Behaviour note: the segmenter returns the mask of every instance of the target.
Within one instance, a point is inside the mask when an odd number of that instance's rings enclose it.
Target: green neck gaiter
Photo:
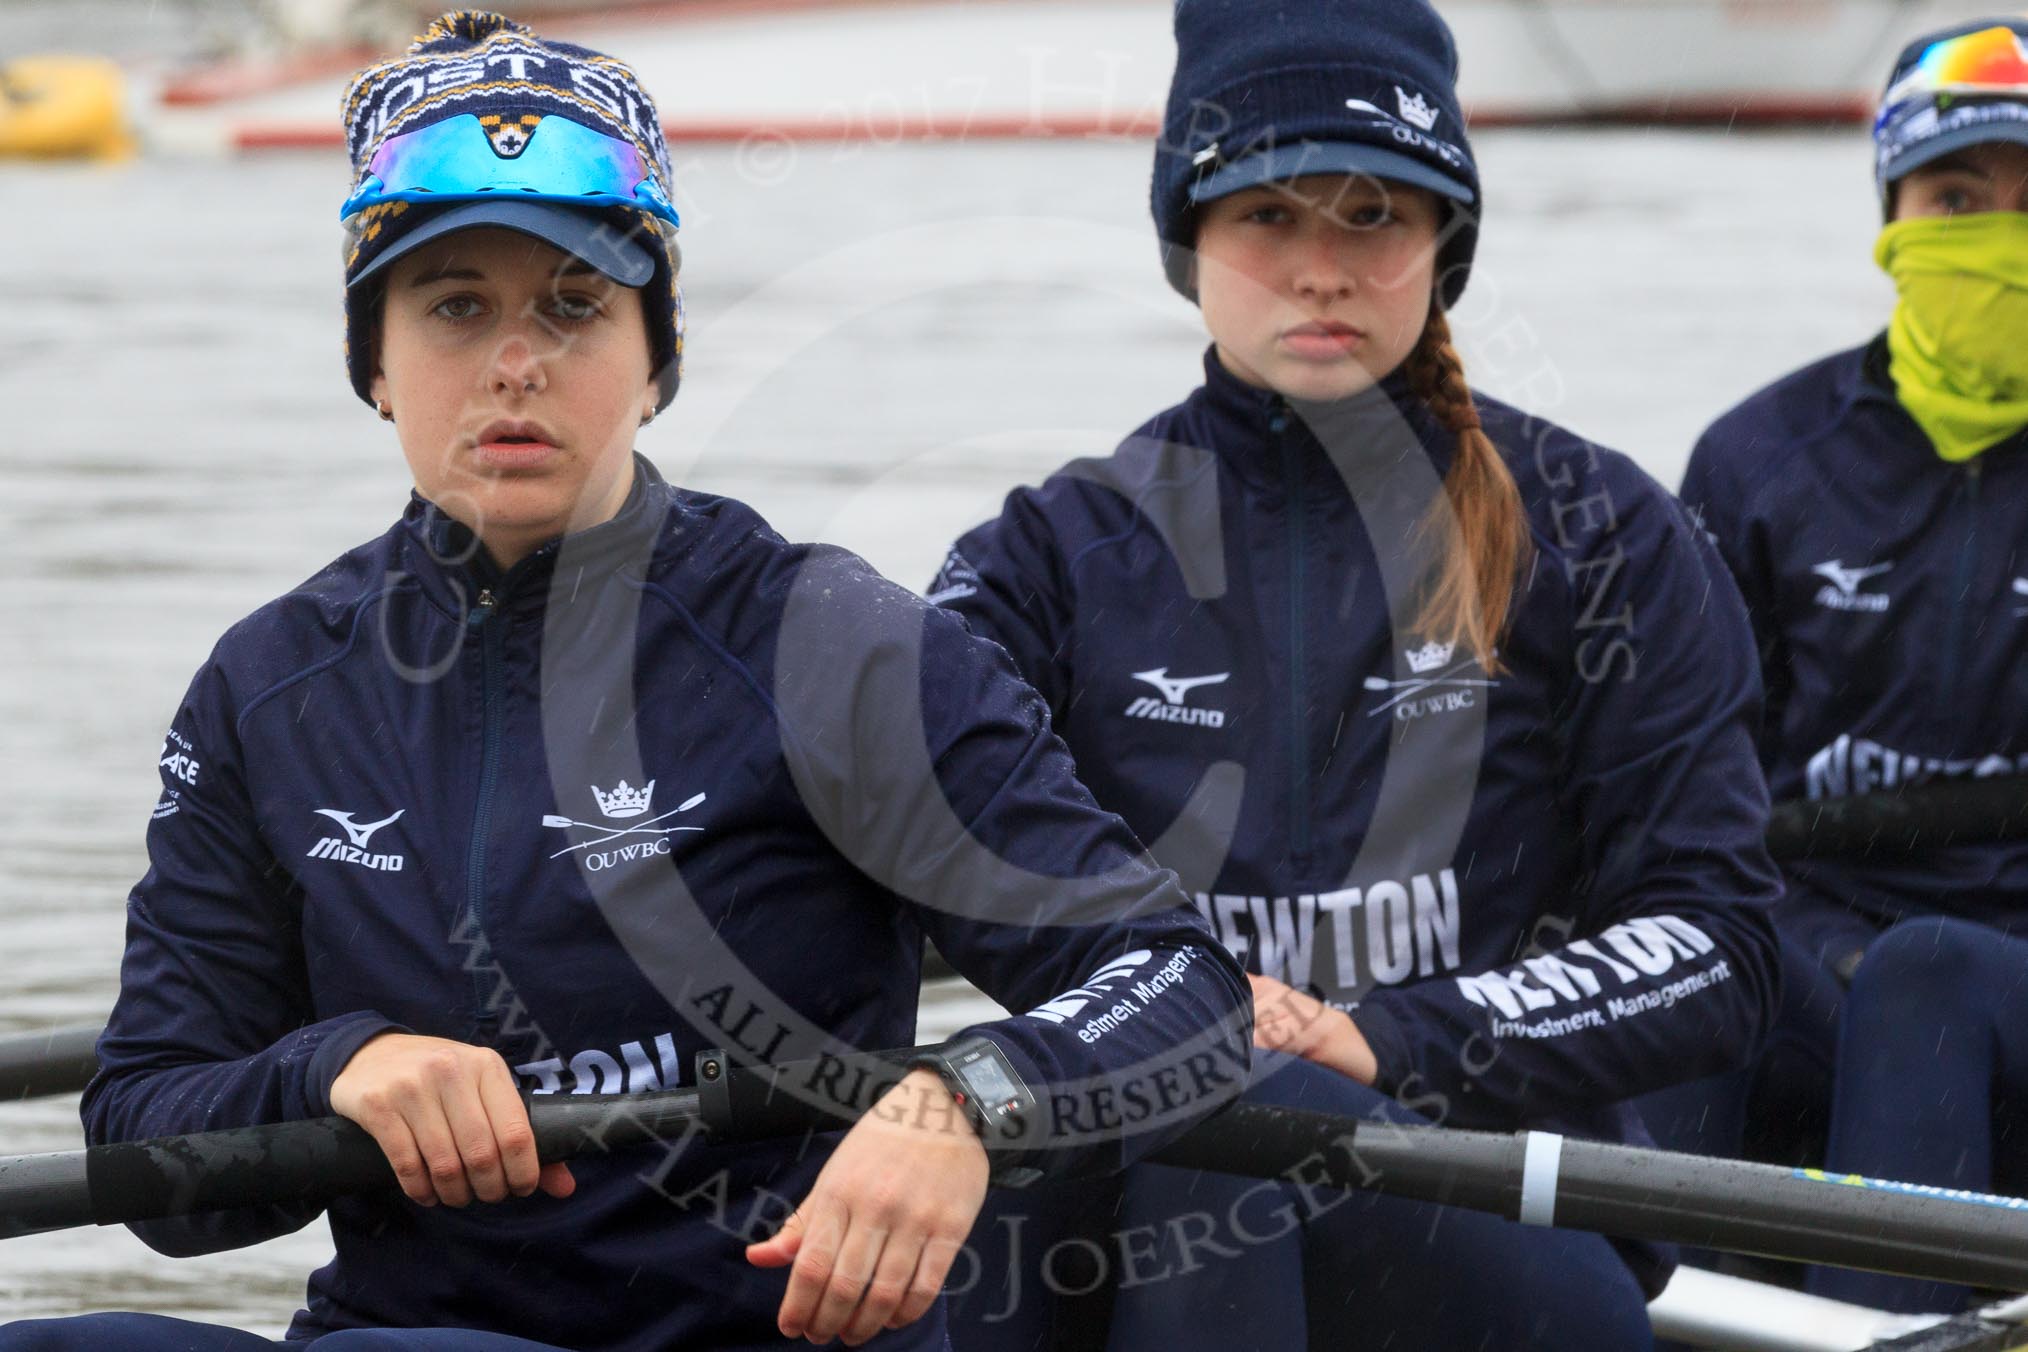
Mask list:
[[[2028,425],[2028,213],[2004,211],[1899,221],[1886,226],[1876,245],[1875,259],[1896,283],[1900,299],[1888,331],[1891,374],[1899,400],[1930,438],[1940,456],[1951,462],[1965,462]]]

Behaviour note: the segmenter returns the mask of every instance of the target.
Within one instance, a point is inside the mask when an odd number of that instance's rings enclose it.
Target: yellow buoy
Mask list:
[[[124,114],[124,78],[117,64],[101,58],[45,56],[20,58],[0,65],[0,157],[95,158],[120,157],[131,153],[134,144]]]

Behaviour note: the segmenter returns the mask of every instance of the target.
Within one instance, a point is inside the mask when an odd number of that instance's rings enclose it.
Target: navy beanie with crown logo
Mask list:
[[[1481,188],[1456,92],[1457,54],[1450,30],[1426,0],[1179,0],[1174,15],[1177,61],[1154,163],[1152,207],[1167,277],[1177,290],[1194,301],[1191,273],[1198,206],[1246,188],[1314,173],[1357,174],[1429,189],[1450,206],[1437,261],[1438,293],[1447,308],[1464,290],[1476,248]]]
[[[627,64],[583,47],[546,40],[497,13],[462,9],[440,16],[403,54],[359,71],[344,94],[342,109],[356,192],[365,182],[375,153],[387,140],[454,117],[474,116],[484,128],[496,154],[510,159],[543,134],[542,122],[557,117],[634,145],[664,201],[672,200],[673,183],[667,147],[657,108]],[[552,225],[528,230],[576,253],[625,284],[640,287],[661,408],[673,398],[680,382],[684,324],[679,278],[680,260],[671,225],[647,212],[625,207],[593,208],[542,202],[517,207],[538,222],[545,213]],[[350,221],[346,263],[346,358],[353,389],[369,404],[382,269],[404,250],[467,223],[488,224],[486,205],[454,200],[443,205],[396,200],[369,206]]]

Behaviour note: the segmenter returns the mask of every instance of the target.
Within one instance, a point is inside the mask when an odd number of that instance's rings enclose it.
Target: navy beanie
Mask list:
[[[1167,275],[1178,291],[1194,301],[1190,277],[1198,205],[1258,183],[1322,172],[1360,173],[1428,188],[1451,203],[1437,263],[1440,301],[1448,308],[1462,295],[1476,248],[1481,190],[1456,92],[1457,54],[1450,31],[1427,0],[1179,0],[1175,12],[1177,62],[1154,162],[1152,207]]]
[[[656,106],[628,65],[580,46],[546,41],[497,13],[462,9],[441,15],[403,54],[360,71],[345,92],[342,109],[356,192],[383,141],[453,117],[473,115],[486,127],[496,153],[509,158],[540,134],[543,119],[556,116],[632,143],[650,167],[664,200],[671,199],[672,177],[666,142]],[[367,208],[353,223],[346,259],[346,359],[353,388],[369,404],[379,287],[373,274],[401,240],[458,224],[453,214],[470,204],[456,201],[442,206],[395,201]],[[643,210],[563,207],[558,212],[596,219],[590,236],[626,241],[612,249],[631,259],[651,259],[653,271],[641,286],[651,358],[660,388],[658,408],[667,407],[680,382],[683,347],[683,309],[678,276],[680,260],[672,228]]]

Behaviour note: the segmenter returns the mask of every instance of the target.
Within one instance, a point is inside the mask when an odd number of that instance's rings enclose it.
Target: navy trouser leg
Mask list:
[[[1742,1069],[1653,1092],[1636,1101],[1646,1126],[1662,1148],[1697,1154],[1795,1164],[1820,1163],[1830,1115],[1840,1008],[1847,972],[1878,933],[1873,922],[1842,907],[1813,903],[1779,917],[1781,996],[1776,1019],[1758,1062]]]
[[[1896,924],[1869,948],[1846,999],[1827,1167],[1836,1171],[1978,1191],[1992,1191],[1997,1177],[2020,1176],[2021,1158],[1995,1158],[1995,1095],[2003,1102],[2028,1096],[2028,942],[1967,921],[1929,916]],[[1810,1291],[1902,1313],[1957,1309],[1967,1296],[1962,1287],[1822,1267],[1811,1272]]]
[[[360,1329],[329,1333],[311,1343],[276,1341],[240,1330],[151,1314],[105,1313],[58,1319],[23,1321],[0,1327],[0,1352],[277,1352],[277,1348],[299,1352],[312,1347],[318,1352],[562,1352],[552,1346],[497,1333],[460,1329]]]
[[[301,1348],[306,1345],[283,1343],[240,1330],[157,1315],[122,1312],[22,1321],[0,1326],[0,1352],[274,1352],[278,1348]]]
[[[947,1282],[949,1331],[953,1347],[967,1352],[1102,1352],[1117,1253],[1112,1239],[1120,1187],[1117,1179],[1084,1179],[1066,1184],[1045,1184],[1025,1189],[993,1189]]]
[[[1833,1093],[1840,1005],[1854,960],[1877,935],[1876,923],[1840,904],[1794,898],[1777,914],[1781,994],[1774,1023],[1757,1062],[1737,1070],[1652,1092],[1635,1101],[1646,1125],[1660,1147],[1687,1153],[1797,1165],[1822,1163]],[[1710,1250],[1685,1247],[1681,1261],[1695,1267],[1725,1270],[1725,1256]],[[1765,1260],[1747,1260],[1747,1273],[1769,1279]],[[1792,1268],[1787,1265],[1775,1270],[1785,1279]]]
[[[310,1346],[314,1352],[564,1352],[551,1345],[491,1332],[447,1328],[443,1329],[360,1329],[335,1332],[319,1338]]]
[[[1605,1240],[1595,1235],[1525,1227],[1486,1214],[1384,1196],[1141,1165],[1129,1172],[1121,1229],[1122,1269],[1112,1328],[1111,1352],[1201,1348],[1227,1352],[1284,1352],[1291,1348],[1443,1348],[1451,1351],[1639,1352],[1652,1344],[1644,1296],[1625,1264]],[[1424,1121],[1376,1092],[1317,1065],[1259,1052],[1248,1101],[1410,1124]]]

